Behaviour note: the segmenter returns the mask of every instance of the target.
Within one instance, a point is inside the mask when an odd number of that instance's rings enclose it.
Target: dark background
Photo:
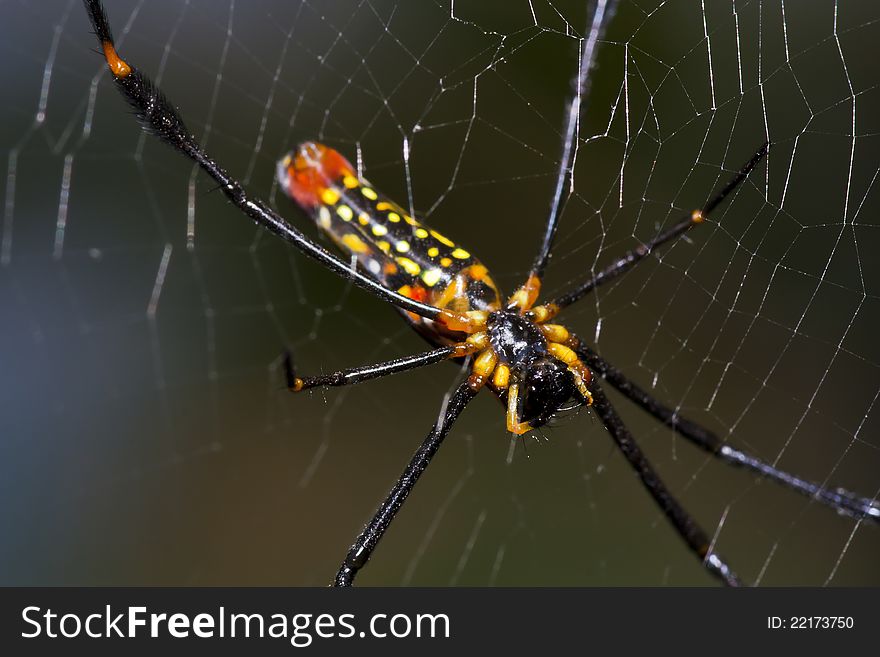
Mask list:
[[[4,584],[324,584],[431,424],[457,372],[446,364],[353,388],[289,397],[277,368],[282,349],[292,347],[304,372],[318,372],[416,352],[425,346],[389,308],[341,282],[242,218],[184,158],[143,135],[109,82],[79,1],[0,2],[1,176],[5,179],[0,272],[0,580]],[[581,126],[575,185],[545,289],[552,295],[707,200],[769,135],[775,145],[770,157],[708,225],[564,315],[566,323],[661,399],[786,470],[872,496],[880,490],[877,321],[878,15],[874,3],[682,2],[622,2],[607,34]],[[372,183],[480,256],[508,291],[525,276],[546,216],[586,9],[581,2],[455,2],[345,2],[119,1],[106,3],[122,55],[158,81],[207,148],[250,188],[314,234],[273,184],[274,162],[298,140],[319,138],[357,160]],[[637,483],[597,421],[586,411],[512,447],[497,403],[487,395],[469,408],[360,580],[364,584],[481,585],[712,584]],[[763,584],[878,584],[879,531],[713,462],[621,400],[618,407],[669,484],[746,581]],[[149,310],[163,257],[168,267],[154,313]],[[188,249],[188,215],[194,217],[195,237]]]

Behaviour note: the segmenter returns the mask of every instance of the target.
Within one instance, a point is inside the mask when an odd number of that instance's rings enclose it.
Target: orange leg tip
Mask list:
[[[289,386],[289,390],[294,393],[299,392],[304,389],[304,384],[303,380],[299,378],[295,378],[291,386]]]
[[[508,419],[507,428],[509,433],[511,433],[517,436],[521,436],[527,433],[534,428],[527,422],[523,423],[516,420],[512,420]]]
[[[693,211],[691,215],[691,222],[694,224],[700,224],[705,222],[706,218],[702,210],[697,209]]]
[[[522,435],[533,429],[528,422],[520,422],[517,415],[517,411],[519,391],[519,385],[515,383],[510,386],[508,393],[508,404],[506,418],[507,431],[518,436]]]

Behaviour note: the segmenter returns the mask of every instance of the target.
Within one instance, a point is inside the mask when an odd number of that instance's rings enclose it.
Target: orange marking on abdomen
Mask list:
[[[316,142],[303,142],[295,152],[289,155],[281,162],[286,171],[286,191],[302,208],[310,210],[321,204],[321,193],[329,187],[344,179],[354,177],[354,169],[345,157],[335,150]]]
[[[486,267],[449,239],[425,227],[359,177],[350,162],[337,151],[316,142],[305,142],[278,162],[277,179],[283,191],[315,220],[346,254],[357,256],[361,267],[379,283],[417,301],[455,312],[498,309],[501,305],[497,288]],[[410,319],[421,326],[434,324],[411,314]],[[361,246],[361,242],[370,247],[369,252]]]
[[[118,55],[113,44],[109,41],[104,41],[102,44],[103,53],[110,69],[113,75],[117,78],[123,78],[128,76],[131,72],[131,67],[123,60]]]
[[[412,286],[407,284],[399,288],[398,291],[402,295],[419,302],[425,302],[428,297],[428,293],[426,289],[420,286]]]
[[[481,281],[486,277],[488,273],[488,269],[484,265],[480,264],[476,264],[469,267],[469,275],[475,280]]]
[[[418,285],[412,286],[408,284],[401,286],[397,291],[402,295],[419,302],[424,303],[428,300],[428,293],[426,289]],[[407,314],[413,323],[419,323],[422,318],[414,313],[407,310]]]

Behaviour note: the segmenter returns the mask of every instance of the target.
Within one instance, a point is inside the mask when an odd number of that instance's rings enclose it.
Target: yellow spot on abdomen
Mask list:
[[[429,235],[428,231],[423,228],[419,228],[415,230],[415,235],[419,238],[423,239],[427,237]]]
[[[440,254],[439,253],[439,249],[436,247],[430,247],[427,252],[429,257],[435,257]]]
[[[410,245],[406,240],[401,240],[395,244],[396,250],[401,253],[407,253],[410,249]]]
[[[372,188],[366,187],[361,187],[361,194],[366,198],[370,200],[375,201],[379,195],[375,192]]]
[[[384,225],[378,224],[372,225],[372,232],[375,236],[380,237],[386,235],[388,231]]]
[[[388,220],[393,223],[397,223],[400,221],[400,217],[398,213],[394,212],[389,212],[387,216]]]
[[[389,253],[390,251],[391,246],[389,242],[384,240],[382,240],[377,242],[377,246],[385,253]]]
[[[435,268],[436,269],[431,269],[424,272],[421,277],[425,284],[432,288],[440,280],[443,274],[442,270]]]
[[[406,272],[412,276],[418,276],[421,271],[421,267],[417,263],[410,259],[405,257],[397,257],[396,261]]]
[[[358,254],[366,253],[370,250],[368,246],[357,234],[346,234],[341,239],[342,243],[351,251]]]
[[[441,267],[447,268],[450,267],[452,263],[452,259],[447,257],[445,257],[440,260]]]
[[[325,188],[321,193],[321,198],[322,202],[330,206],[334,205],[338,202],[340,198],[340,194],[335,190],[331,188]]]
[[[465,250],[460,248],[456,248],[451,254],[454,258],[461,259],[466,259],[470,257],[470,253]]]
[[[370,217],[368,213],[364,212],[361,212],[358,217],[358,220],[360,224],[364,226],[368,225],[370,221]]]
[[[344,221],[348,222],[352,220],[353,216],[353,212],[351,208],[347,205],[342,204],[337,209],[337,213]]]
[[[343,178],[343,185],[348,189],[353,189],[359,186],[359,182],[354,176],[350,175],[345,175]]]

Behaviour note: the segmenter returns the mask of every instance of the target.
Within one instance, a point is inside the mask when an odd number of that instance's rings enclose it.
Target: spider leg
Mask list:
[[[858,519],[866,519],[880,524],[880,502],[863,497],[842,488],[829,489],[781,470],[771,464],[732,446],[711,431],[690,420],[681,416],[675,411],[655,399],[644,390],[633,383],[620,371],[587,346],[581,344],[577,351],[592,370],[625,396],[651,415],[693,444],[727,464],[746,469],[828,506],[839,512]]]
[[[360,382],[430,365],[447,359],[464,357],[473,353],[476,348],[466,343],[461,343],[410,356],[394,359],[379,363],[356,367],[314,377],[297,377],[290,352],[285,353],[283,364],[287,386],[293,393],[320,386],[337,387],[356,384]]]
[[[752,157],[725,186],[722,190],[701,209],[695,211],[649,241],[630,251],[613,263],[597,273],[574,289],[553,300],[552,304],[561,309],[578,301],[594,289],[610,281],[628,271],[639,262],[649,255],[658,247],[679,237],[695,226],[702,224],[714,209],[744,181],[755,167],[766,155],[770,147],[770,141],[764,143]]]
[[[517,436],[520,436],[534,429],[528,422],[521,422],[519,418],[518,408],[519,392],[519,384],[516,383],[508,387],[506,421],[507,431]]]
[[[709,538],[696,522],[671,494],[641,450],[634,438],[622,421],[599,385],[594,380],[592,384],[593,408],[625,457],[638,475],[641,481],[672,525],[694,554],[698,556],[708,571],[728,586],[740,586],[741,582],[724,560],[714,552]]]
[[[172,104],[148,77],[122,59],[116,51],[106,12],[100,0],[84,0],[84,4],[118,89],[133,108],[144,127],[155,136],[176,149],[198,164],[219,186],[222,191],[233,204],[257,223],[292,244],[304,254],[318,261],[344,279],[349,280],[383,300],[428,319],[456,319],[455,313],[443,312],[436,307],[416,301],[385,287],[363,274],[310,239],[270,208],[261,199],[250,197],[239,183],[202,149],[188,129]]]
[[[596,0],[584,44],[577,77],[574,83],[574,95],[569,105],[563,142],[563,147],[546,227],[540,250],[531,269],[531,275],[539,278],[543,276],[550,257],[561,213],[564,206],[563,196],[566,185],[570,186],[573,172],[580,112],[581,107],[585,104],[590,90],[590,79],[589,74],[594,64],[598,50],[598,44],[615,10],[616,0]]]
[[[449,401],[437,422],[418,449],[394,486],[373,516],[358,536],[346,556],[332,584],[338,587],[350,587],[358,572],[367,562],[397,513],[436,453],[461,412],[476,394],[468,383],[464,381],[457,389]]]

